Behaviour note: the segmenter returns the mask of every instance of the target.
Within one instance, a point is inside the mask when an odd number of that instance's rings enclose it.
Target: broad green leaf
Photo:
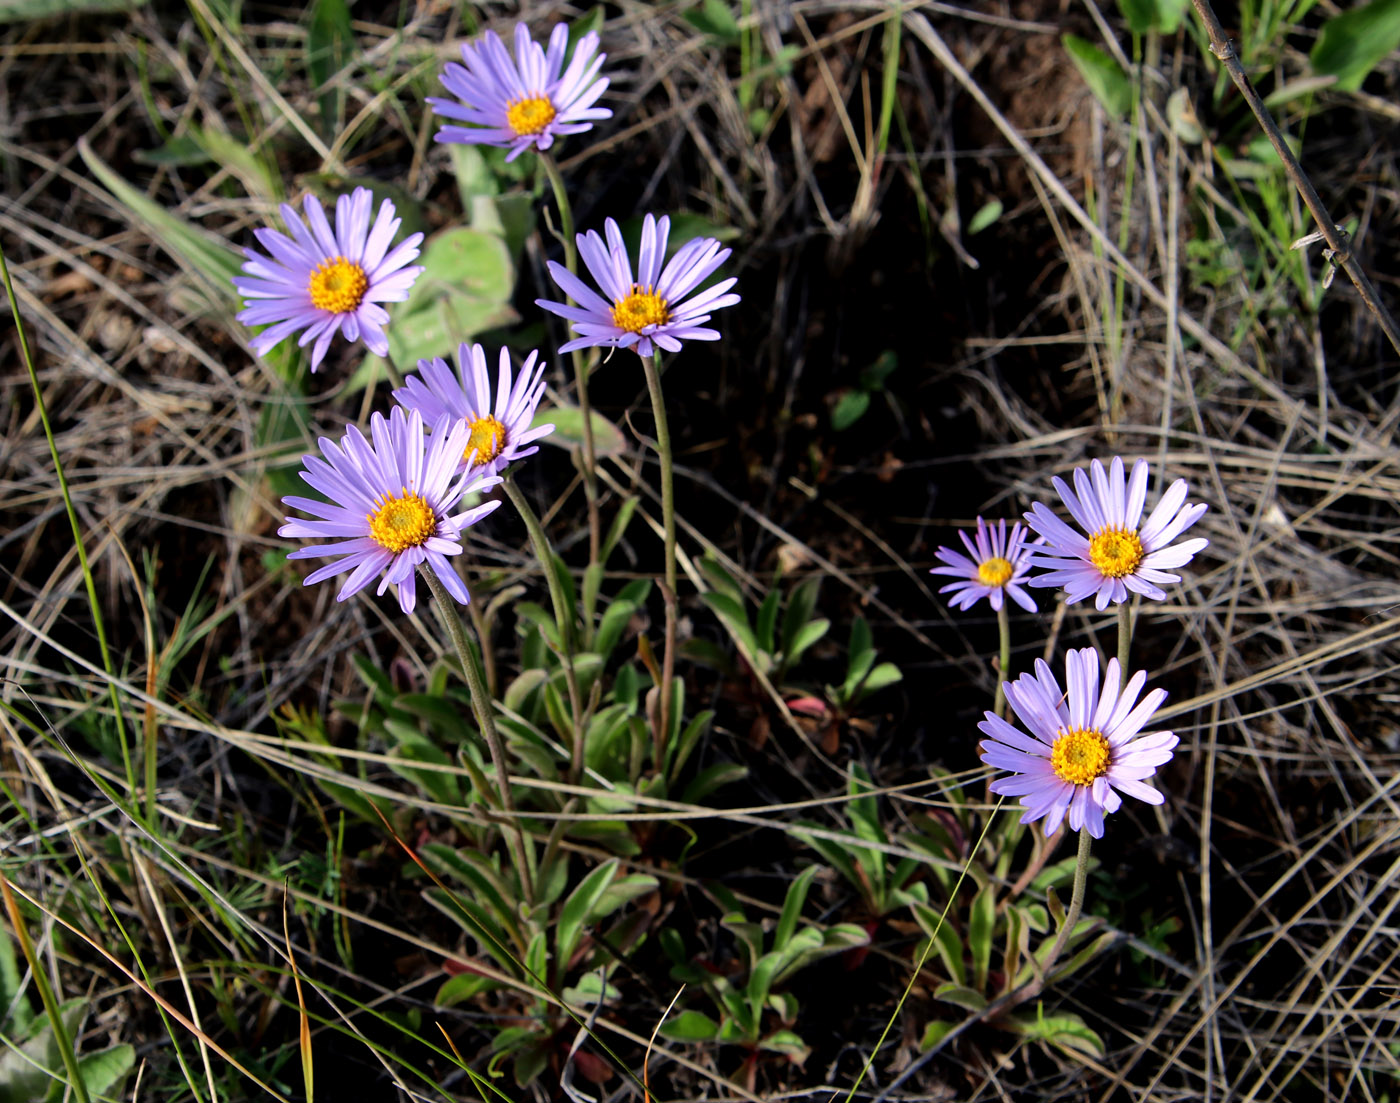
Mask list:
[[[919,1047],[920,1053],[925,1053],[939,1045],[946,1036],[958,1025],[950,1021],[934,1020],[927,1025],[920,1041]]]
[[[860,419],[867,411],[871,402],[871,395],[865,390],[848,390],[842,394],[832,411],[831,424],[834,431],[844,431]]]
[[[954,1004],[975,1012],[983,1010],[987,1004],[986,998],[979,992],[973,989],[962,985],[949,983],[939,986],[933,994],[936,999]]]
[[[1069,1012],[1059,1012],[1050,1016],[1044,1013],[1043,1004],[1037,1004],[1037,1015],[1023,1014],[1008,1014],[1000,1020],[1003,1027],[1030,1039],[1046,1042],[1068,1050],[1087,1054],[1101,1059],[1106,1051],[1102,1038],[1077,1015]]]
[[[725,785],[742,779],[747,776],[747,767],[739,763],[721,762],[701,770],[686,787],[681,797],[682,803],[701,804],[707,796]]]
[[[803,653],[826,635],[830,627],[830,621],[824,618],[809,621],[795,633],[788,651],[784,656],[784,667],[791,667]]]
[[[581,411],[576,407],[553,406],[540,408],[532,425],[536,426],[548,423],[554,424],[554,431],[543,438],[541,442],[565,448],[581,449],[583,445],[583,421]],[[621,455],[628,449],[622,433],[614,424],[595,411],[589,410],[596,456]]]
[[[135,1061],[135,1050],[130,1044],[122,1044],[94,1053],[78,1057],[78,1072],[90,1097],[96,1097],[107,1093],[133,1068]]]
[[[699,4],[683,13],[683,18],[694,27],[703,33],[712,35],[727,43],[737,43],[740,37],[739,25],[729,5],[720,0],[702,0]]]
[[[810,1053],[810,1049],[797,1034],[790,1030],[780,1029],[760,1039],[757,1046],[762,1050],[779,1053],[787,1056],[792,1063],[801,1065]]]
[[[488,977],[468,973],[462,973],[448,979],[438,990],[434,997],[434,1006],[449,1008],[465,1002],[484,992],[501,987],[501,983]]]
[[[1310,55],[1311,66],[1317,73],[1337,76],[1337,88],[1347,91],[1358,91],[1366,76],[1383,60],[1400,46],[1400,0],[1374,0],[1366,5],[1342,12],[1325,22]]]
[[[890,662],[885,662],[877,665],[870,673],[861,687],[863,696],[902,681],[902,673],[896,665]]]
[[[717,1035],[720,1028],[718,1023],[702,1012],[695,1010],[686,1010],[675,1016],[666,1020],[661,1027],[660,1034],[669,1040],[681,1042],[692,1042],[709,1041]]]
[[[1156,0],[1118,0],[1118,7],[1131,32],[1136,35],[1144,34],[1155,25],[1157,18]]]
[[[1115,60],[1093,43],[1072,34],[1064,34],[1061,39],[1063,46],[1094,95],[1113,118],[1122,119],[1128,115],[1132,104],[1132,86],[1127,76]]]

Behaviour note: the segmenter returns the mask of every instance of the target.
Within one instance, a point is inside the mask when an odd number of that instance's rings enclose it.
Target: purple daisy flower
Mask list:
[[[1189,489],[1184,478],[1173,482],[1145,522],[1141,523],[1146,495],[1148,463],[1144,460],[1135,461],[1130,478],[1125,480],[1123,460],[1115,456],[1108,471],[1098,459],[1093,460],[1087,474],[1084,468],[1074,469],[1074,491],[1058,476],[1052,480],[1057,493],[1086,536],[1073,530],[1038,501],[1024,518],[1048,543],[1031,557],[1030,566],[1051,568],[1047,573],[1034,576],[1028,582],[1033,587],[1063,586],[1070,604],[1096,593],[1097,609],[1127,600],[1130,591],[1159,602],[1167,599],[1157,583],[1178,583],[1181,577],[1168,571],[1186,564],[1209,543],[1205,537],[1171,543],[1207,511],[1207,504],[1183,505]]]
[[[408,376],[403,387],[394,391],[392,396],[405,407],[419,412],[425,422],[435,424],[443,418],[466,421],[470,433],[460,463],[465,467],[474,454],[474,466],[483,469],[485,474],[497,474],[511,463],[539,451],[528,445],[553,431],[553,424],[530,428],[546,385],[542,377],[546,364],[537,361],[537,352],[532,350],[513,382],[509,350],[501,348],[494,406],[483,346],[460,344],[455,373],[442,358],[418,360],[418,374]]]
[[[462,553],[462,532],[501,505],[499,499],[456,513],[451,512],[465,494],[487,489],[502,481],[497,475],[457,472],[470,432],[465,421],[440,420],[429,439],[419,413],[395,407],[387,420],[378,411],[371,416],[371,444],[355,426],[350,426],[339,444],[322,437],[318,443],[325,458],[304,455],[301,479],[331,501],[288,496],[283,504],[312,514],[317,520],[289,518],[278,531],[282,537],[339,538],[334,542],[304,547],[289,554],[288,559],[337,556],[336,560],[311,572],[303,584],[309,585],[351,570],[336,599],[342,602],[363,588],[382,571],[378,595],[394,584],[403,613],[412,613],[416,603],[415,567],[427,563],[455,599],[467,604],[469,593],[446,557]]]
[[[571,321],[574,331],[581,335],[559,347],[561,353],[588,346],[635,347],[640,356],[651,356],[656,346],[673,353],[681,348],[681,340],[718,340],[719,332],[702,326],[713,310],[740,302],[739,295],[727,292],[738,280],[726,278],[687,301],[681,301],[727,259],[732,251],[711,238],[695,238],[681,246],[663,270],[670,219],[646,214],[643,224],[636,279],[618,225],[610,218],[605,220],[607,246],[594,230],[577,236],[578,251],[606,300],[561,265],[552,261],[547,263],[552,278],[577,306],[536,299],[536,304]]]
[[[404,301],[423,267],[404,267],[417,256],[423,235],[415,232],[390,251],[389,247],[402,221],[394,216],[394,204],[385,198],[371,226],[372,192],[358,187],[351,195],[337,198],[333,231],[316,197],[307,194],[303,206],[309,229],[289,203],[279,208],[292,237],[269,228],[256,229],[255,235],[270,257],[245,248],[244,277],[233,278],[234,285],[247,301],[237,320],[249,326],[272,324],[254,337],[250,344],[261,355],[295,332],[303,329],[297,345],[304,346],[315,339],[310,368],[315,373],[337,331],[352,343],[361,338],[372,353],[387,356],[388,343],[383,330],[390,316],[380,303]]]
[[[439,80],[455,100],[430,96],[427,101],[438,115],[475,125],[468,127],[444,124],[434,137],[439,142],[509,147],[508,162],[532,146],[541,151],[549,149],[556,136],[584,132],[596,121],[612,117],[612,110],[593,106],[609,85],[609,79],[597,77],[606,55],[596,53],[600,38],[595,31],[581,37],[565,70],[564,63],[568,40],[568,27],[558,23],[551,33],[547,52],[534,42],[524,22],[515,27],[515,60],[511,58],[498,35],[486,30],[478,43],[461,45],[463,64],[448,63]]]
[[[1173,732],[1140,732],[1167,696],[1163,689],[1152,690],[1138,703],[1147,675],[1138,671],[1120,691],[1121,670],[1117,659],[1109,660],[1100,690],[1098,653],[1092,649],[1071,650],[1066,657],[1067,694],[1063,694],[1048,664],[1037,659],[1036,672],[1002,684],[1006,697],[1033,739],[990,711],[978,726],[986,737],[980,758],[987,764],[1016,776],[996,778],[989,787],[993,793],[1021,798],[1023,824],[1044,818],[1044,834],[1049,838],[1067,816],[1072,830],[1087,829],[1093,838],[1102,838],[1104,817],[1121,807],[1121,793],[1155,805],[1163,803],[1163,795],[1144,781],[1170,760],[1179,740]]]
[[[1022,586],[1028,575],[1031,552],[1036,543],[1025,539],[1027,532],[1020,522],[1014,523],[1009,534],[1004,518],[991,527],[979,515],[975,543],[961,530],[959,535],[971,558],[945,546],[937,548],[936,556],[944,565],[930,569],[930,573],[958,577],[959,581],[941,587],[939,593],[954,593],[949,602],[954,608],[967,609],[985,596],[995,611],[1001,611],[1006,594],[1028,612],[1036,612],[1036,604]]]

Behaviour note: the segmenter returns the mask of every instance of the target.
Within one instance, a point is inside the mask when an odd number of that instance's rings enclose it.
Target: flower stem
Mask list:
[[[431,568],[425,565],[422,573],[439,607],[464,671],[478,725],[485,739],[496,772],[499,804],[510,824],[507,833],[526,905],[532,905],[534,897],[529,850],[524,831],[515,809],[509,786],[509,777],[503,745],[494,724],[493,707],[469,647],[465,629],[454,602]]]
[[[511,475],[507,474],[503,483],[508,496],[527,527],[534,552],[544,573],[550,595],[560,640],[560,656],[570,700],[573,731],[573,742],[569,781],[574,782],[582,775],[584,747],[584,720],[582,702],[575,667],[574,610],[567,600],[557,572],[553,553],[540,521]]]
[[[1002,606],[997,610],[1000,646],[999,662],[994,711],[1001,719],[1006,719],[1007,703],[1003,684],[1010,680],[1010,662],[1011,652],[1009,618],[1006,602],[1003,596]]]
[[[665,641],[662,665],[662,681],[656,731],[657,757],[655,764],[658,771],[662,769],[665,745],[671,729],[672,689],[676,642],[677,598],[676,547],[672,449],[664,400],[654,353],[641,358],[653,410],[656,432],[656,448],[659,455],[664,539],[664,585],[662,589],[665,612]]]
[[[588,392],[588,371],[585,352],[575,349],[572,354],[578,404],[582,422],[583,462],[582,474],[588,513],[590,565],[598,563],[601,547],[601,534],[596,481],[596,454]],[[577,276],[578,258],[572,210],[562,176],[552,157],[545,153],[539,153],[539,161],[549,179],[560,218],[560,228],[565,254],[565,267],[573,275]]]
[[[1079,844],[1070,905],[1063,924],[1049,955],[1042,967],[1044,976],[1048,978],[1051,968],[1063,950],[1079,918],[1085,893],[1092,838],[1087,829],[1080,829],[1079,834]]]
[[[1118,604],[1118,640],[1117,657],[1120,664],[1121,677],[1126,683],[1128,667],[1128,661],[1132,632],[1132,618],[1129,601],[1125,601]]]

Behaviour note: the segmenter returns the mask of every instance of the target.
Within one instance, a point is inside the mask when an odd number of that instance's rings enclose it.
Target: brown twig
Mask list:
[[[1223,64],[1283,163],[1285,170],[1314,218],[1331,252],[1331,263],[1343,268],[1396,351],[1400,354],[1400,330],[1380,300],[1375,288],[1350,251],[1346,237],[1336,225],[1247,75],[1235,49],[1208,0],[1191,0],[1210,38],[1212,52]]]

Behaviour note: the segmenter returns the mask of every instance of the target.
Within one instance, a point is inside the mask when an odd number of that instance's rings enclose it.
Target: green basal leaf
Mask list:
[[[996,916],[995,900],[996,896],[995,888],[988,884],[979,891],[973,902],[968,924],[967,941],[973,964],[972,986],[979,991],[985,991],[989,969]]]
[[[934,990],[934,997],[939,1000],[957,1005],[971,1011],[977,1012],[983,1010],[987,1005],[987,1001],[981,992],[963,985],[949,983],[940,986]]]
[[[1358,91],[1365,79],[1376,66],[1400,47],[1400,0],[1373,0],[1368,4],[1342,11],[1324,24],[1310,55],[1311,66],[1317,73],[1337,76],[1337,88],[1346,91]]]
[[[554,405],[540,408],[531,426],[552,423],[555,427],[553,432],[543,438],[541,442],[568,449],[583,449],[583,418],[578,408]],[[596,456],[622,455],[627,449],[626,441],[621,431],[612,423],[595,411],[589,411]]]
[[[1064,34],[1061,39],[1062,44],[1091,91],[1110,115],[1117,119],[1124,119],[1131,111],[1133,94],[1131,82],[1115,60],[1093,43],[1072,34]]]
[[[871,402],[870,392],[863,390],[848,390],[841,394],[831,413],[831,423],[833,430],[840,432],[855,424],[868,410]]]

